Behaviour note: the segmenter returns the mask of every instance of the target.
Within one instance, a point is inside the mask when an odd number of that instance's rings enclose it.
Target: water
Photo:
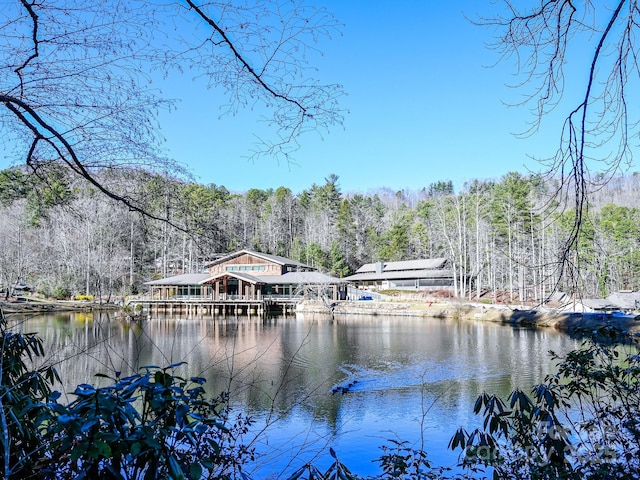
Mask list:
[[[471,412],[477,396],[484,391],[507,396],[515,387],[527,390],[555,368],[548,351],[562,353],[577,347],[578,341],[553,330],[536,330],[478,322],[422,318],[358,316],[333,320],[320,315],[292,318],[187,319],[161,318],[138,325],[118,322],[103,314],[63,314],[14,320],[23,331],[37,331],[45,341],[46,363],[55,363],[65,383],[61,388],[68,401],[75,386],[81,383],[103,384],[106,380],[94,377],[95,373],[127,375],[146,365],[164,366],[184,361],[177,373],[186,376],[201,376],[207,379],[206,389],[212,394],[229,390],[234,408],[252,416],[256,421],[251,433],[260,456],[252,467],[254,478],[276,478],[285,471],[290,473],[309,460],[324,469],[332,463],[327,451],[332,447],[351,470],[363,475],[378,473],[379,465],[371,461],[383,454],[379,447],[391,439],[408,441],[411,446],[424,447],[434,465],[453,466],[459,453],[447,451],[448,441],[459,426],[471,429],[481,425],[481,419]]]

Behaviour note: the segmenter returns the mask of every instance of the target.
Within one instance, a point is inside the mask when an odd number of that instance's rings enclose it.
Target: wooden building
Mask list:
[[[343,280],[332,277],[317,271],[312,267],[284,257],[246,250],[241,250],[218,259],[207,264],[207,273],[177,275],[145,283],[150,289],[149,301],[155,303],[174,304],[178,302],[222,307],[226,305],[245,305],[249,308],[254,307],[258,309],[276,306],[294,305],[304,298],[311,298],[333,301],[346,298],[346,284]]]
[[[360,267],[355,274],[344,278],[359,288],[364,288],[377,290],[396,289],[453,289],[454,281],[453,272],[448,266],[447,260],[443,258],[434,259],[424,259],[390,262],[380,262],[368,263]]]

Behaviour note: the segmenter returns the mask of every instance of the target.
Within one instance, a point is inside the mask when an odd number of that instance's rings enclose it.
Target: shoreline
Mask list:
[[[550,309],[542,310],[510,308],[506,306],[484,305],[450,302],[417,300],[367,301],[342,301],[331,303],[331,308],[321,301],[306,300],[297,305],[296,313],[305,314],[320,314],[337,316],[368,315],[403,316],[437,318],[445,320],[457,320],[489,322],[515,326],[538,328],[550,328],[570,334],[590,335],[605,327],[611,327],[629,334],[640,334],[640,317],[615,315],[603,313],[590,313],[562,312]],[[69,301],[35,300],[30,298],[22,301],[0,301],[0,311],[5,314],[17,314],[61,312],[86,312],[102,310],[119,310],[119,306],[112,303],[97,303],[82,301]]]
[[[68,312],[87,312],[99,310],[115,310],[119,308],[117,305],[105,303],[101,304],[83,301],[44,300],[28,298],[23,300],[15,301],[0,301],[0,311],[5,314],[14,314],[19,313],[24,314],[31,313]]]
[[[323,313],[335,316],[356,315],[368,315],[372,316],[383,315],[421,317],[498,323],[506,325],[541,328],[550,328],[570,334],[590,334],[605,327],[611,327],[630,334],[640,333],[640,317],[614,315],[597,312],[591,313],[563,312],[550,309],[542,310],[509,308],[505,306],[483,305],[449,302],[391,301],[349,301],[335,302],[331,311],[320,301],[305,301],[300,304],[297,311],[301,313]]]

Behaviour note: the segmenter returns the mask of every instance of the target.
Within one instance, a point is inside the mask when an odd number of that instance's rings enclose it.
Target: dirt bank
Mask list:
[[[12,301],[4,301],[0,302],[0,308],[4,314],[19,313],[45,313],[49,312],[82,311],[105,310],[118,308],[112,304],[101,304],[83,301],[67,301],[45,300],[26,298],[19,298]]]

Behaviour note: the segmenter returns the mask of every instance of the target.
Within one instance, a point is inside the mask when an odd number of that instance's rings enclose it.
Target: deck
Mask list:
[[[178,296],[168,299],[139,298],[131,299],[127,303],[137,309],[141,307],[143,312],[153,316],[158,314],[183,316],[217,316],[262,315],[270,313],[286,314],[295,312],[296,305],[302,300],[302,296],[264,296],[259,299],[228,295],[215,300],[198,296]]]

